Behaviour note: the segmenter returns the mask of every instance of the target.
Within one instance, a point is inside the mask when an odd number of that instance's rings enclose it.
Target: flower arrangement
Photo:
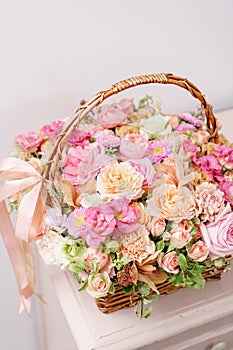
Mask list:
[[[199,289],[204,288],[205,280],[203,274],[209,266],[219,267],[228,265],[233,251],[233,147],[222,135],[216,143],[206,126],[205,117],[201,110],[196,113],[185,112],[179,115],[165,115],[161,112],[160,101],[153,102],[151,96],[146,96],[136,105],[132,99],[123,99],[117,103],[107,104],[97,108],[86,117],[68,138],[52,185],[48,183],[46,201],[43,205],[40,221],[40,231],[33,234],[29,240],[36,239],[40,254],[46,263],[57,265],[63,270],[69,270],[80,285],[80,290],[85,289],[93,298],[99,298],[115,292],[115,287],[120,285],[125,293],[134,292],[140,294],[145,305],[159,297],[157,285],[166,281],[172,281],[174,286],[193,287]],[[15,139],[15,152],[18,158],[32,168],[35,173],[43,174],[44,168],[48,161],[48,156],[56,139],[62,132],[65,122],[60,120],[44,126],[37,132],[31,132],[18,135]],[[20,191],[11,196],[8,205],[10,210],[18,209],[19,204],[28,193],[28,186],[22,195]],[[145,307],[141,316],[150,317],[151,307]]]

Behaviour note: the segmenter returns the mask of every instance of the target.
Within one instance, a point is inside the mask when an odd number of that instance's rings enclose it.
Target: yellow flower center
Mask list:
[[[155,148],[152,152],[153,155],[160,154],[164,153],[163,152],[163,148],[161,147],[157,147],[159,148]]]
[[[84,215],[82,215],[78,216],[75,220],[75,226],[77,227],[81,227],[83,225],[84,219]]]

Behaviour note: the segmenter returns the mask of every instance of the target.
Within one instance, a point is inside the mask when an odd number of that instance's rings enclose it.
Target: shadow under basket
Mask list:
[[[108,294],[107,296],[96,299],[96,304],[100,311],[104,313],[110,313],[121,309],[128,308],[132,307],[139,303],[142,299],[141,295],[137,292],[130,292],[126,294],[122,287],[118,284],[115,288],[115,294]],[[228,265],[224,265],[220,267],[212,266],[206,269],[206,270],[202,275],[206,281],[215,281],[221,279],[221,275]],[[172,281],[166,281],[156,285],[161,297],[162,296],[173,293],[184,287],[180,286],[178,287],[174,286]],[[233,256],[229,259],[232,260]],[[154,294],[155,292],[151,293]]]

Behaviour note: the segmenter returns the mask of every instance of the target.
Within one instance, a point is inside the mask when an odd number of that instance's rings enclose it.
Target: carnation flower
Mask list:
[[[222,166],[223,166],[228,169],[232,169],[233,167],[233,148],[226,145],[222,145],[218,144],[215,149],[214,152],[214,156],[215,154],[218,158]]]
[[[151,199],[147,201],[150,211],[151,215],[157,217],[161,216],[168,220],[181,221],[185,219],[189,220],[195,216],[196,212],[195,203],[192,192],[188,188],[184,187],[177,187],[172,184],[163,184],[154,189],[152,195]]]
[[[202,125],[202,121],[192,116],[191,113],[183,113],[179,115],[180,118],[185,121],[191,124],[196,127],[200,127]]]
[[[213,183],[204,182],[202,183],[196,187],[196,190],[194,196],[196,202],[197,208],[197,215],[200,215],[201,219],[203,222],[208,221],[212,222],[216,220],[217,216],[224,210],[225,206],[224,193],[218,189],[216,187]]]
[[[194,128],[194,126],[192,124],[188,123],[183,123],[179,125],[175,130],[176,132],[183,133],[189,130]]]
[[[213,182],[216,179],[221,178],[223,174],[222,171],[222,167],[218,159],[214,155],[210,154],[209,155],[203,156],[199,158],[193,158],[194,163],[195,163],[200,166],[202,171],[206,172],[210,177]]]
[[[73,147],[75,147],[79,146],[83,148],[89,145],[90,135],[91,134],[87,132],[82,130],[74,130],[71,134],[67,142],[67,144]]]
[[[15,141],[21,145],[24,148],[30,152],[36,152],[42,143],[43,142],[43,138],[36,133],[34,132],[28,132],[26,133],[20,134],[15,137]]]
[[[124,256],[125,257],[131,261],[135,261],[142,262],[142,260],[146,258],[151,254],[155,253],[155,246],[154,242],[150,240],[149,235],[149,233],[143,225],[139,225],[137,231],[124,235],[122,238],[119,250],[120,255]]]
[[[64,121],[60,120],[56,121],[55,121],[50,124],[46,125],[43,126],[40,130],[41,135],[44,137],[52,138],[56,138],[62,131],[63,127],[65,123]]]
[[[109,199],[114,198],[127,197],[129,201],[141,197],[143,193],[142,186],[144,179],[142,174],[137,171],[127,162],[119,163],[103,167],[97,177],[97,190],[100,194],[103,199]]]

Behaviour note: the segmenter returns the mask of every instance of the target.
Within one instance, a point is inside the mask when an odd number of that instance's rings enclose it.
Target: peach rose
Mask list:
[[[189,226],[187,221],[181,221],[183,222],[175,223],[173,224],[172,229],[170,232],[170,242],[174,248],[176,248],[180,249],[187,245],[190,241],[192,238],[191,234],[190,236],[191,226]]]
[[[88,278],[88,282],[87,291],[92,297],[97,298],[103,297],[107,295],[112,283],[109,276],[107,272],[102,272],[104,273],[98,273],[94,275],[90,275]]]
[[[202,233],[205,242],[209,250],[211,260],[218,259],[216,258],[223,257],[233,254],[233,212],[229,203],[228,203],[226,207],[220,215],[218,216],[216,221],[208,224],[200,223],[200,229]]]
[[[209,251],[206,245],[202,240],[198,240],[195,244],[194,243],[192,247],[188,252],[188,256],[192,259],[196,261],[201,262],[205,261],[209,253]]]
[[[178,260],[178,255],[176,254],[177,253],[173,251],[166,254],[162,253],[161,253],[158,258],[158,263],[160,267],[168,273],[177,274],[179,273]]]
[[[125,197],[129,200],[140,198],[144,192],[142,189],[142,186],[144,179],[143,175],[141,174],[133,167],[127,162],[119,163],[103,167],[97,177],[97,185],[96,189],[100,194],[103,199],[107,199]]]
[[[158,217],[161,216],[167,220],[180,221],[186,219],[188,220],[194,217],[196,212],[195,203],[192,193],[188,188],[184,187],[177,187],[173,184],[163,184],[154,189],[152,194],[152,198],[147,202],[152,216]]]

